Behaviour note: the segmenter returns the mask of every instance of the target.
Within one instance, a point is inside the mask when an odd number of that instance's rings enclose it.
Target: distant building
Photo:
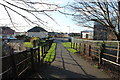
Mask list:
[[[58,33],[54,32],[48,32],[48,36],[51,37],[56,37],[54,36]]]
[[[69,37],[69,36],[66,32],[65,34],[64,32],[63,37]]]
[[[92,39],[97,40],[116,40],[116,39],[115,35],[111,32],[112,31],[103,25],[97,22],[95,22],[94,27],[94,38]]]
[[[48,31],[47,31],[44,29],[40,27],[33,27],[33,28],[27,31],[28,32],[28,36],[31,37],[37,37],[44,38],[48,37]]]
[[[89,39],[93,39],[93,31],[91,30],[83,30],[85,31],[81,31],[81,38]]]
[[[80,36],[80,33],[69,33],[69,36],[73,37],[76,36]]]
[[[15,32],[14,34],[15,36],[22,35],[26,35],[27,36],[28,35],[27,32]]]
[[[15,38],[14,35],[15,31],[9,27],[1,26],[0,27],[0,37],[3,39],[8,39],[12,38],[10,39]]]

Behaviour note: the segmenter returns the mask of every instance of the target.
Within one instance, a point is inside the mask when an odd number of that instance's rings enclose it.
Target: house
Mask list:
[[[40,27],[36,26],[37,27],[34,27],[31,29],[26,32],[28,32],[28,36],[31,37],[35,37],[44,38],[48,37],[48,31],[47,31],[44,29]]]
[[[85,31],[81,31],[81,38],[89,39],[93,39],[93,31],[91,30],[83,30]]]
[[[56,32],[55,37],[68,37],[70,36],[66,33],[65,33],[59,32],[61,33],[57,33]]]
[[[94,25],[94,35],[93,39],[96,40],[116,40],[116,39],[115,35],[111,32],[111,30],[107,28],[103,25],[97,22],[95,22]]]
[[[3,39],[9,39],[12,38],[10,39],[15,38],[14,35],[15,31],[9,27],[3,26],[1,26],[0,29],[0,37]]]
[[[69,36],[73,37],[78,36],[80,36],[80,33],[69,33]]]
[[[56,37],[54,36],[58,33],[54,32],[48,32],[48,36],[51,37]]]
[[[64,33],[63,37],[68,37],[70,36],[66,33]]]
[[[14,34],[15,36],[22,35],[26,35],[27,37],[27,32],[15,32]]]

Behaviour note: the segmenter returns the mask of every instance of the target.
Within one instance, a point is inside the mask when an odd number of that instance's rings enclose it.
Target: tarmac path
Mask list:
[[[56,55],[55,59],[50,65],[46,65],[42,66],[41,70],[40,68],[40,73],[38,74],[40,74],[42,78],[54,78],[58,79],[63,78],[65,79],[70,78],[90,78],[99,79],[99,78],[104,80],[106,78],[110,78],[107,74],[99,69],[98,69],[93,66],[88,62],[81,58],[79,54],[70,53],[62,44],[61,40],[57,40],[54,42],[57,42]]]

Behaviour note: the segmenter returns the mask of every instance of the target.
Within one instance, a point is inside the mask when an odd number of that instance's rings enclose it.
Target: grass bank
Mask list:
[[[48,51],[48,53],[47,53],[45,58],[44,59],[45,62],[52,62],[54,60],[56,52],[56,43],[52,43],[51,47]],[[32,46],[31,42],[26,42],[24,43],[25,47],[32,48],[33,48],[33,44]],[[41,57],[42,53],[40,50],[40,55]],[[40,49],[41,51],[41,47],[40,45]]]
[[[65,47],[66,47],[69,52],[74,53],[78,51],[72,48],[71,47],[71,42],[65,42],[61,44]]]
[[[45,59],[44,57],[44,61],[48,62],[52,62],[54,60],[56,53],[56,43],[52,43],[52,45],[50,49],[48,50],[48,54],[47,52]]]

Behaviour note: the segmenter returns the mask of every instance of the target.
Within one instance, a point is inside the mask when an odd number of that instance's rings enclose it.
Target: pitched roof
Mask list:
[[[44,29],[40,27],[36,26],[37,27],[34,27],[26,32],[42,32],[40,31],[45,32],[49,32]]]
[[[14,34],[15,30],[14,30],[9,27],[4,26],[0,26],[0,30],[2,33],[3,34]]]
[[[0,29],[5,30],[9,30],[7,29],[11,30],[15,31],[9,27],[4,26],[0,26]]]

